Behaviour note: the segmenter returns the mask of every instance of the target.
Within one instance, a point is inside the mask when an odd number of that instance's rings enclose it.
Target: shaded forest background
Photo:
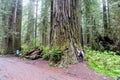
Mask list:
[[[7,0],[2,0],[0,1],[1,5],[1,11],[0,9],[1,21],[0,32],[1,32],[0,36],[0,40],[1,52],[8,52],[18,50],[20,49],[21,44],[26,44],[34,46],[44,45],[45,46],[50,44],[50,31],[52,23],[51,24],[52,15],[51,17],[52,11],[52,5],[53,1],[49,0],[50,1],[44,0],[31,0],[25,1],[13,0],[5,1]],[[79,7],[80,11],[80,20],[79,22],[82,28],[82,33],[81,31],[82,37],[84,39],[80,39],[82,40],[81,44],[85,46],[88,46],[96,50],[106,50],[119,51],[120,44],[119,37],[120,39],[119,32],[119,25],[120,27],[119,23],[120,19],[119,18],[120,4],[119,0],[108,0],[110,1],[104,0],[99,0],[83,1],[81,0],[80,3]]]

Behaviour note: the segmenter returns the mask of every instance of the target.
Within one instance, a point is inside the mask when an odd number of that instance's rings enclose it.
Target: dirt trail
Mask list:
[[[61,69],[50,67],[48,65],[47,61],[44,61],[40,59],[39,60],[29,61],[24,61],[24,60],[13,57],[0,57],[0,80],[113,80],[115,79],[108,78],[96,73],[87,67],[86,63],[84,62],[85,63],[81,63],[73,65],[72,65],[67,69]]]

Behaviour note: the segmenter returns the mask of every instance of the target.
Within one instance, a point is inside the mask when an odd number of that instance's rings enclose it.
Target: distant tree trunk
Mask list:
[[[92,35],[93,29],[93,24],[94,20],[93,22],[93,16],[94,16],[92,12],[90,11],[94,10],[92,8],[96,5],[93,5],[93,2],[96,3],[95,1],[88,0],[84,0],[83,3],[84,7],[83,5],[84,11],[83,10],[84,14],[84,44],[87,46],[91,47],[92,45],[92,43],[93,39],[92,41],[93,33]]]
[[[32,42],[35,36],[34,35],[34,28],[35,24],[34,20],[35,8],[35,0],[29,0],[28,7],[28,20],[27,31],[25,41],[25,43],[31,44],[32,46]]]
[[[49,18],[50,20],[49,16],[50,18],[50,11],[51,1],[49,0],[50,1],[46,0],[42,0],[41,4],[42,2],[41,9],[41,32],[42,36],[41,34],[42,41],[42,45],[47,46],[45,45],[49,45],[49,40],[50,34],[49,36],[50,30],[50,26],[49,28],[50,25],[49,20],[50,22]]]
[[[108,26],[109,28],[108,23],[108,15],[107,4],[106,0],[102,0],[103,2],[103,21],[104,33],[106,36],[108,33]]]
[[[107,6],[108,18],[108,27],[109,29],[111,25],[110,24],[110,20],[111,22],[110,17],[110,4],[108,0],[107,1]]]
[[[17,6],[16,8],[17,4],[17,1],[16,0],[12,0],[11,3],[11,14],[10,12],[9,16],[8,29],[9,31],[7,43],[8,44],[7,51],[9,53],[13,53],[14,51],[14,31],[16,24],[15,20],[16,22],[16,10]]]
[[[42,30],[42,43],[45,47],[47,44],[47,27],[48,29],[47,20],[49,18],[45,17],[44,16],[43,21],[42,25],[43,23]]]
[[[15,45],[14,43],[15,50],[20,50],[21,48],[21,26],[22,22],[21,24],[22,20],[22,0],[18,0],[17,4],[16,8],[17,6],[16,17],[16,27],[15,32],[17,32],[17,34],[15,36]]]
[[[38,23],[38,0],[36,0],[36,12],[35,16],[36,14],[35,25],[35,36],[34,34],[35,38],[34,37],[35,40],[35,48],[37,46],[37,42],[36,41],[37,37],[37,33]]]
[[[2,32],[3,33],[1,33],[3,37],[2,36],[2,41],[1,45],[2,53],[6,53],[7,47],[7,41],[8,29],[7,30],[8,23],[7,25],[8,20],[8,16],[6,12],[7,11],[7,7],[8,5],[7,4],[9,3],[4,0],[1,0],[2,5],[3,5],[1,9],[1,10],[5,11],[2,13],[2,26],[1,24],[2,28],[1,26]],[[6,7],[6,5],[7,5],[7,6]]]
[[[65,66],[69,64],[77,63],[78,61],[77,55],[76,48],[81,49],[82,49],[81,46],[81,28],[80,23],[81,25],[80,20],[80,0],[53,0],[53,11],[51,25],[52,23],[51,30],[51,45],[54,47],[58,47],[63,51],[63,56],[61,62],[61,66]]]
[[[50,42],[49,42],[51,46],[52,39],[53,37],[52,38],[53,32],[52,33],[53,28],[52,30],[53,22],[53,0],[51,0],[51,6],[50,19],[50,27],[51,25],[50,30]]]
[[[9,53],[13,52],[12,53],[16,51],[16,50],[21,48],[21,23],[22,15],[21,17],[22,13],[21,10],[22,12],[22,0],[12,0],[11,5],[11,13],[9,15],[9,19],[8,26],[9,24],[8,30],[10,31],[8,35],[7,45],[8,44],[7,52]]]

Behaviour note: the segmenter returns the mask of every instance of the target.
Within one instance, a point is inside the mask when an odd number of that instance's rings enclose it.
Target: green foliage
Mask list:
[[[5,50],[3,53],[2,51],[0,55],[3,56],[8,57],[15,56],[15,54],[11,53],[13,54],[8,54]]]
[[[107,51],[101,52],[88,49],[86,51],[86,59],[88,60],[88,64],[91,68],[97,72],[101,73],[107,76],[109,76],[115,78],[119,77],[120,73],[120,56],[115,55],[116,53],[111,51]]]
[[[42,58],[45,60],[49,60],[50,58],[50,53],[46,53],[44,54],[43,54]]]
[[[43,54],[42,58],[46,60],[50,60],[51,62],[56,63],[61,60],[61,52],[59,48],[50,49],[50,47],[46,46],[48,47],[43,47]]]
[[[39,38],[34,38],[32,42],[34,44],[34,48],[35,47],[40,45],[40,41]]]
[[[45,60],[50,60],[50,62],[55,63],[56,63],[61,60],[61,52],[59,48],[55,48],[51,49],[50,48],[49,46],[44,47],[45,46],[43,46],[39,48],[43,50],[42,53],[42,58]],[[25,45],[22,45],[23,50],[20,52],[20,55],[24,57],[25,54],[27,54],[33,50],[34,50],[34,47],[24,44]]]
[[[51,53],[50,60],[56,63],[61,60],[61,52],[59,48],[54,48],[56,49],[52,49]]]
[[[48,46],[46,47],[42,47],[43,51],[42,59],[43,58],[45,60],[49,60],[50,58],[50,47]]]
[[[6,55],[8,53],[6,51],[8,50],[4,49],[0,49],[0,54],[2,55]]]
[[[23,50],[20,52],[21,57],[22,56],[32,51],[33,49],[34,51],[34,47],[26,44],[23,44],[22,47]]]

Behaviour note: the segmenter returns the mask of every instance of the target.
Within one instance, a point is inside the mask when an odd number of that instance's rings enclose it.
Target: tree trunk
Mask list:
[[[48,29],[47,20],[49,18],[45,17],[44,16],[43,21],[42,25],[43,23],[42,30],[42,45],[46,46],[47,44],[47,27]]]
[[[1,30],[1,36],[4,36],[2,38],[1,49],[1,53],[6,53],[7,47],[7,41],[8,29],[7,30],[8,23],[7,25],[8,20],[8,16],[6,12],[7,12],[7,9],[8,5],[7,4],[9,3],[4,0],[1,0],[2,5],[3,5],[1,9],[2,11],[3,9],[2,18],[2,23],[1,27],[2,25]],[[7,6],[6,7],[6,5],[7,5]]]
[[[12,0],[11,3],[11,8],[10,6],[11,10],[11,13],[9,15],[8,28],[9,31],[7,43],[8,45],[7,49],[7,53],[13,53],[14,51],[14,33],[16,32],[14,32],[16,24],[15,20],[16,22],[16,9],[17,11],[16,7],[17,9],[16,5],[17,7],[17,1],[16,0]]]
[[[43,31],[41,31],[42,45],[46,46],[49,45],[49,41],[51,41],[49,39],[50,35],[47,35],[50,33],[50,29],[49,25],[50,25],[49,21],[50,17],[50,11],[51,1],[53,0],[50,1],[46,0],[42,0],[41,4],[42,2],[41,9],[41,30]]]
[[[108,22],[108,14],[107,5],[108,7],[106,0],[102,0],[103,2],[103,23],[104,31],[104,35],[106,35],[109,33],[108,30],[109,32],[108,27],[109,29]]]
[[[51,10],[50,14],[51,12],[50,17],[50,27],[51,25],[50,32],[50,44],[51,46],[53,32],[52,32],[53,20],[53,0],[51,0]]]
[[[38,21],[38,0],[36,0],[36,12],[35,16],[36,14],[35,25],[35,39],[34,37],[35,41],[35,48],[37,46],[37,42],[36,41],[37,37],[37,33]]]
[[[22,0],[18,0],[17,2],[17,6],[15,7],[17,7],[16,16],[16,27],[15,32],[17,32],[17,34],[15,36],[15,41],[14,48],[15,46],[15,51],[18,50],[22,49],[21,48],[21,26],[22,22],[21,24],[22,20]]]
[[[78,0],[53,0],[53,11],[51,25],[52,23],[51,30],[51,46],[55,47],[59,47],[63,52],[64,50],[61,62],[61,66],[65,66],[64,67],[68,65],[69,64],[77,63],[78,61],[78,59],[76,49],[81,49],[81,28],[80,23],[81,25],[80,20],[80,12],[79,14],[80,10],[80,1]]]
[[[11,3],[11,13],[9,15],[8,28],[9,32],[7,42],[7,52],[9,53],[13,53],[17,50],[20,50],[21,46],[21,26],[22,12],[22,0],[12,0]]]
[[[34,35],[34,29],[35,25],[34,18],[35,14],[34,16],[35,12],[35,0],[29,0],[28,7],[28,19],[27,32],[26,34],[25,43],[33,45],[32,43],[35,36]]]

